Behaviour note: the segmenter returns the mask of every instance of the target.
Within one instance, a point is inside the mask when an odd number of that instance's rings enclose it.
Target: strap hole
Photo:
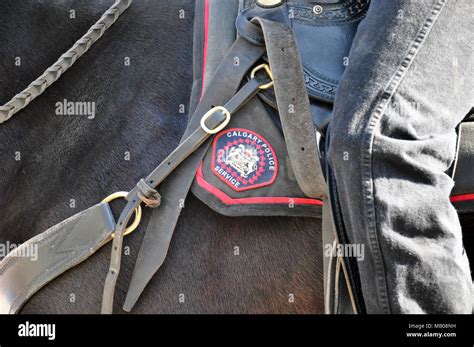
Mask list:
[[[167,164],[168,166],[171,165],[171,162],[168,162]]]
[[[301,147],[301,151],[305,151],[305,147]]]
[[[149,183],[152,184],[154,183],[154,180],[150,180]]]

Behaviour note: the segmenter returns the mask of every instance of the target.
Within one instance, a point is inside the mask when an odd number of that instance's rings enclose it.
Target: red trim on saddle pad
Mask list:
[[[222,191],[212,185],[204,179],[202,171],[202,161],[196,173],[196,181],[199,186],[216,197],[222,202],[227,205],[252,204],[287,204],[291,202],[296,205],[315,205],[322,206],[323,202],[317,199],[303,198],[281,197],[262,197],[240,198],[232,198],[226,194]]]
[[[469,193],[471,194],[465,194],[455,195],[450,197],[451,202],[458,202],[463,201],[474,200],[474,193]]]

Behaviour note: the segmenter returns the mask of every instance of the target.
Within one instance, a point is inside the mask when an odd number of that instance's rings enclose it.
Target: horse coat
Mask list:
[[[177,207],[190,190],[204,203],[221,214],[233,216],[309,216],[323,219],[323,244],[345,246],[341,231],[335,227],[331,196],[327,193],[326,180],[328,173],[324,159],[327,131],[338,82],[342,75],[358,25],[367,11],[369,0],[337,1],[281,0],[197,0],[196,5],[194,52],[194,80],[191,101],[191,118],[181,143],[150,175],[140,180],[130,192],[113,195],[102,202],[69,218],[26,242],[22,247],[35,243],[40,244],[41,260],[33,265],[8,255],[0,264],[0,312],[16,313],[23,303],[45,284],[91,255],[104,244],[113,239],[111,262],[105,285],[102,312],[112,312],[115,284],[119,273],[123,237],[127,230],[126,226],[135,212],[139,223],[140,203],[155,207],[140,250],[124,308],[131,310],[147,283],[164,261],[179,214]],[[325,304],[327,312],[364,312],[352,264],[335,253],[325,258]],[[472,140],[473,123],[468,115],[458,128],[458,152],[454,163],[447,173],[456,180],[451,199],[460,213],[473,212],[474,188],[469,178],[474,158]],[[131,0],[118,1],[90,31],[98,39],[97,31],[106,29],[130,4]],[[32,91],[48,82],[53,83],[68,66],[63,65],[70,57],[65,56],[45,72],[44,82],[32,83]],[[107,202],[117,197],[124,197],[128,202],[116,224]],[[10,118],[15,108],[25,107],[36,93],[18,93],[11,108],[1,109]],[[82,54],[90,47],[92,37],[84,37],[73,47],[71,56]],[[61,247],[74,251],[72,257],[61,256]]]

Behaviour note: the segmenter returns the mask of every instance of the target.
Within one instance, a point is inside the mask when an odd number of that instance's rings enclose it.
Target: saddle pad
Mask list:
[[[202,201],[211,208],[224,215],[235,216],[298,216],[321,217],[322,200],[307,198],[298,186],[290,165],[283,135],[268,114],[274,110],[268,109],[259,99],[255,98],[239,111],[232,119],[228,127],[216,135],[198,170],[192,188],[193,193]]]

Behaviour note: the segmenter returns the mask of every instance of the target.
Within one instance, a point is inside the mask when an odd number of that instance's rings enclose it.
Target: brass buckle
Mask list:
[[[131,225],[126,228],[123,234],[124,236],[129,234],[135,230],[138,226],[140,223],[142,215],[142,212],[141,205],[137,205],[139,206],[135,208],[135,217]],[[123,191],[119,191],[112,194],[108,196],[101,201],[103,203],[108,203],[118,198],[125,198],[128,194],[129,193]],[[114,238],[115,233],[111,233],[111,238]]]
[[[259,86],[259,89],[263,90],[272,87],[274,83],[273,79],[273,75],[269,65],[265,63],[255,67],[251,72],[250,77],[253,79],[258,71],[264,69],[271,81],[265,84]]]
[[[219,132],[227,126],[230,121],[231,117],[230,113],[225,107],[221,106],[215,106],[204,114],[200,122],[201,127],[206,133],[211,134],[215,134]],[[212,115],[218,111],[222,112],[225,116],[226,117],[223,121],[222,123],[221,123],[213,129],[209,129],[205,123],[206,120]]]

